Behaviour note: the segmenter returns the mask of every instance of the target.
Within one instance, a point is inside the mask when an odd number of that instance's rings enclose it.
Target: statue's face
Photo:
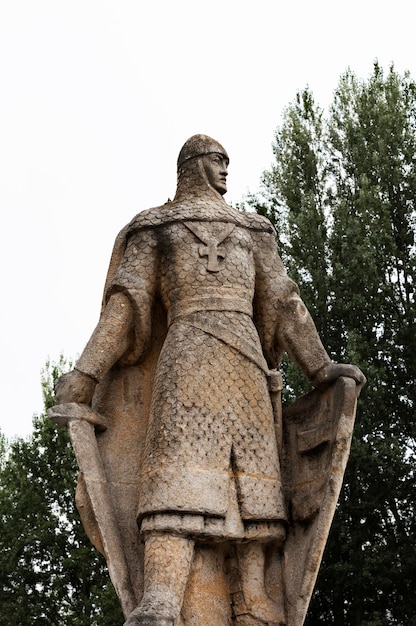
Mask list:
[[[226,178],[228,174],[227,170],[229,161],[227,157],[219,153],[212,153],[202,156],[203,165],[210,185],[218,192],[223,195],[227,192]]]

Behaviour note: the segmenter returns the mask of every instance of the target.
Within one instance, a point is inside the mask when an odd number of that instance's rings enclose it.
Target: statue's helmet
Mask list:
[[[177,169],[179,170],[185,162],[196,157],[202,156],[207,154],[218,153],[224,156],[229,160],[228,154],[221,144],[207,135],[198,134],[189,138],[185,143],[179,153],[177,164]]]

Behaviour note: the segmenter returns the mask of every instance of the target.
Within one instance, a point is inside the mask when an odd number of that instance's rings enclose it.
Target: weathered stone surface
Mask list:
[[[81,471],[77,492],[77,504],[88,536],[105,557],[129,626],[148,624],[184,626],[268,625],[302,626],[336,503],[347,458],[358,392],[365,379],[356,366],[332,364],[293,282],[287,277],[277,252],[272,224],[262,216],[240,213],[225,203],[228,156],[221,144],[200,134],[185,143],[178,160],[178,188],[174,201],[138,214],[116,239],[105,289],[102,317],[73,372],[62,377],[57,386],[58,406],[51,411],[51,418],[68,425]],[[285,350],[319,389],[292,405],[282,418],[280,402],[281,376],[276,369]]]

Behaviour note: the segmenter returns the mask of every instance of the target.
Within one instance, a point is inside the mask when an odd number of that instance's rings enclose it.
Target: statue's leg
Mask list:
[[[150,533],[145,541],[144,568],[144,592],[141,603],[130,615],[124,626],[174,626],[181,610],[185,590],[191,568],[194,549],[194,541],[186,538],[166,533]]]
[[[240,626],[253,626],[257,625],[280,626],[285,624],[284,608],[268,596],[265,586],[265,544],[254,540],[236,545],[236,553],[240,586],[240,592],[233,595],[233,610],[236,624]]]

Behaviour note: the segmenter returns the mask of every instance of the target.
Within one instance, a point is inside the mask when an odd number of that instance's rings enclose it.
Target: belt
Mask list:
[[[221,296],[217,296],[209,294],[205,294],[190,298],[186,298],[172,305],[168,312],[168,327],[178,318],[202,311],[230,311],[244,313],[252,318],[253,312],[252,304],[243,298],[225,295]]]

